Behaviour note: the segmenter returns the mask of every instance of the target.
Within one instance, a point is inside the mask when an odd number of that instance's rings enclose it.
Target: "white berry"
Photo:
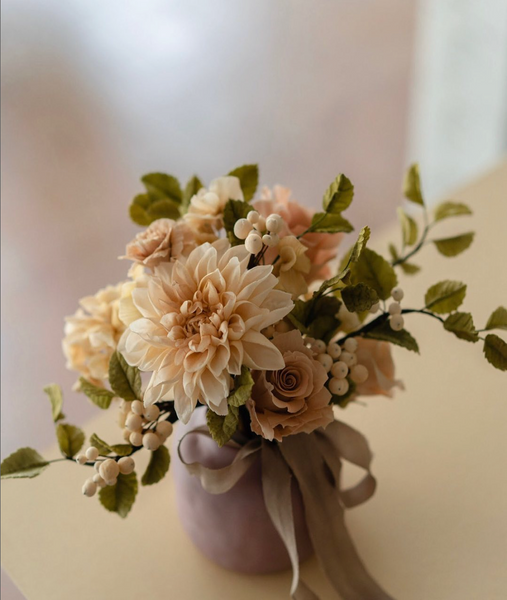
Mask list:
[[[348,367],[351,367],[357,364],[357,359],[356,355],[350,352],[346,351],[342,351],[340,358],[341,361],[345,363]]]
[[[160,415],[160,411],[159,407],[154,404],[149,406],[145,409],[145,416],[147,420],[151,422],[152,421],[156,420],[159,416]]]
[[[248,236],[245,241],[245,246],[248,252],[255,255],[261,251],[263,245],[262,240],[260,235],[252,232]]]
[[[324,341],[319,339],[320,340],[315,340],[312,345],[312,349],[317,353],[320,354],[325,353],[327,348],[325,343]]]
[[[131,410],[131,406],[132,402],[128,401],[122,400],[120,404],[120,410],[124,413],[129,413]]]
[[[269,234],[265,234],[262,236],[262,240],[263,244],[269,247],[273,247],[277,245],[278,241],[276,238],[279,237],[274,235]]]
[[[394,300],[399,302],[403,299],[404,295],[404,291],[399,287],[397,287],[393,289],[391,293],[392,297]]]
[[[388,308],[388,311],[390,315],[396,315],[401,314],[401,305],[398,303],[400,302],[394,302],[390,304]]]
[[[262,232],[266,231],[266,219],[262,216],[260,215],[257,221],[254,225],[255,229],[260,232]]]
[[[99,454],[99,452],[97,448],[92,446],[87,449],[85,453],[88,460],[94,461],[98,458]]]
[[[350,377],[355,383],[364,383],[367,379],[369,374],[367,368],[363,365],[359,364],[352,367]]]
[[[354,338],[349,338],[345,340],[344,344],[344,348],[347,352],[352,353],[356,352],[358,345],[358,341]]]
[[[375,314],[379,309],[380,305],[378,302],[374,304],[371,307],[369,312],[373,314]]]
[[[400,331],[403,329],[404,325],[404,319],[402,315],[400,314],[396,314],[398,315],[394,315],[389,318],[389,322],[390,326],[393,331]]]
[[[281,216],[277,214],[270,214],[266,220],[266,226],[269,232],[276,234],[280,232],[281,228],[282,228],[283,220]]]
[[[124,428],[122,433],[123,439],[127,442],[128,442],[132,433],[131,431],[126,428]]]
[[[253,227],[252,223],[245,218],[242,218],[235,222],[234,229],[234,233],[236,237],[242,240],[246,239],[249,233],[252,231]]]
[[[88,497],[91,497],[95,494],[97,489],[97,484],[91,479],[87,479],[82,488],[82,494]]]
[[[97,485],[98,487],[102,488],[106,486],[107,484],[105,480],[101,477],[99,473],[97,473],[93,476],[93,480]]]
[[[83,465],[87,462],[87,459],[85,455],[83,454],[78,454],[75,459],[78,464]]]
[[[144,405],[141,401],[137,400],[136,400],[132,402],[131,407],[131,412],[132,412],[137,415],[142,416],[144,412]]]
[[[342,396],[348,392],[349,388],[349,384],[347,379],[342,379],[334,378],[329,381],[329,389],[331,393],[338,396]]]
[[[333,360],[331,356],[330,355],[326,353],[322,353],[317,356],[317,359],[322,365],[326,371],[327,372],[329,372],[333,364]]]
[[[120,473],[127,475],[133,472],[135,467],[135,462],[133,458],[129,456],[126,456],[119,459],[118,464]]]
[[[291,330],[291,326],[290,325],[287,321],[283,320],[281,321],[275,325],[275,329],[277,333],[285,333]]]
[[[249,222],[249,223],[253,224],[257,223],[257,222],[259,218],[259,214],[257,211],[253,210],[247,214],[247,219]]]
[[[156,429],[157,434],[162,438],[162,441],[164,441],[172,434],[173,430],[173,425],[168,421],[162,421],[157,424]]]
[[[141,432],[137,431],[136,432],[132,432],[130,435],[129,440],[132,445],[136,447],[141,446],[143,443],[143,435]]]
[[[143,421],[141,416],[134,413],[130,413],[127,418],[125,424],[127,429],[128,429],[133,432],[138,431],[142,428]]]
[[[102,478],[108,483],[116,478],[120,472],[118,464],[115,460],[111,459],[107,459],[103,461],[99,468],[99,473]]]
[[[347,375],[349,370],[347,365],[346,363],[342,361],[337,361],[339,362],[335,362],[331,368],[331,374],[332,374],[334,378],[340,379],[344,379]]]
[[[102,461],[96,461],[94,464],[94,468],[97,473],[99,472],[100,464],[101,466]]]
[[[152,432],[147,432],[143,437],[143,445],[146,449],[151,451],[155,451],[159,448],[161,444],[161,440],[156,434]]]
[[[331,342],[327,347],[327,352],[334,360],[338,359],[341,353],[341,349],[340,345],[335,342]]]

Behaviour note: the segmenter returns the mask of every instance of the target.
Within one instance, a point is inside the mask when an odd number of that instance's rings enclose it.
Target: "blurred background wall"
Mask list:
[[[223,0],[208,2],[201,0],[3,0],[2,11],[2,456],[27,443],[42,448],[54,440],[50,417],[42,387],[53,380],[62,384],[67,397],[66,412],[71,420],[84,419],[96,410],[70,390],[75,377],[66,371],[60,347],[64,315],[74,312],[79,298],[125,277],[126,264],[115,260],[137,229],[127,218],[128,202],[140,190],[139,175],[156,170],[168,171],[184,180],[196,171],[205,181],[245,162],[260,162],[262,184],[289,184],[298,199],[317,208],[325,188],[338,172],[345,172],[356,185],[356,201],[349,214],[353,222],[378,227],[394,218],[403,170],[409,160],[419,159],[428,195],[433,198],[494,162],[507,147],[507,2],[503,0]]]

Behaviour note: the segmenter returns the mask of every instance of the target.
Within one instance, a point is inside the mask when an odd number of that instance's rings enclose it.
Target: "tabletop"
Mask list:
[[[419,342],[421,356],[394,348],[397,373],[407,388],[393,399],[373,397],[339,412],[339,418],[365,433],[375,454],[373,469],[380,485],[371,501],[346,513],[348,526],[362,557],[373,575],[394,597],[406,600],[499,600],[507,597],[507,377],[483,361],[480,345],[467,344],[442,331],[440,324],[416,314],[405,324]],[[288,598],[290,573],[248,577],[223,570],[202,556],[186,536],[177,518],[171,476],[156,486],[142,489],[127,520],[106,512],[95,499],[86,499],[80,492],[84,477],[83,470],[69,463],[54,465],[36,480],[5,481],[2,486],[2,564],[28,600],[110,599],[135,600],[139,598],[193,600]],[[442,224],[442,231],[477,231],[472,248],[456,258],[444,259],[431,247],[423,249],[419,262],[424,270],[409,282],[400,276],[407,306],[421,306],[425,290],[433,283],[448,278],[461,280],[470,285],[463,309],[472,312],[477,323],[484,323],[493,309],[507,301],[507,274],[504,261],[507,251],[507,162],[452,194],[448,197],[471,205],[475,216]],[[302,566],[302,577],[325,600],[335,597],[313,558]],[[103,413],[84,426],[88,435],[95,432],[109,440],[116,426],[111,416]],[[395,225],[372,239],[371,247],[385,253],[387,241],[399,237]],[[48,458],[59,456],[56,446],[42,453]]]

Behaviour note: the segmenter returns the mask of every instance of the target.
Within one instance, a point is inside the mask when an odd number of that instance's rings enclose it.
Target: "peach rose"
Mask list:
[[[280,442],[284,436],[300,433],[310,433],[320,427],[324,427],[333,421],[333,411],[330,405],[331,394],[325,386],[328,376],[324,368],[314,357],[313,352],[304,345],[303,338],[298,330],[293,331],[275,336],[272,342],[281,352],[285,363],[283,369],[272,371],[253,371],[254,385],[251,398],[246,404],[250,414],[252,431],[271,441],[274,439]]]
[[[304,232],[310,225],[314,211],[309,210],[290,198],[292,194],[290,189],[280,186],[275,186],[272,191],[265,187],[261,193],[261,199],[253,202],[253,206],[262,216],[266,217],[272,213],[279,214],[284,219],[286,226],[279,237],[290,234],[297,236]],[[335,234],[315,233],[310,233],[301,238],[301,242],[308,248],[306,255],[312,264],[306,280],[309,284],[317,280],[323,280],[331,277],[328,262],[336,257],[338,247],[344,234],[340,233]]]
[[[126,255],[120,258],[126,258],[142,264],[149,268],[153,268],[162,262],[167,262],[174,258],[188,255],[196,245],[192,231],[184,222],[177,223],[171,219],[163,218],[155,221],[145,230],[137,235],[126,247]]]
[[[404,390],[402,382],[395,379],[395,368],[391,353],[391,345],[387,342],[357,337],[358,347],[356,354],[358,363],[363,365],[367,368],[369,373],[368,378],[365,382],[357,385],[355,394],[359,396],[382,395],[392,397],[394,386]]]

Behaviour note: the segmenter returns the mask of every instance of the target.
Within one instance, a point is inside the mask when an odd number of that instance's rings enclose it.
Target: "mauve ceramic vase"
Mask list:
[[[264,504],[261,479],[261,464],[260,457],[231,490],[223,494],[215,495],[207,493],[202,487],[198,478],[189,474],[179,458],[176,449],[179,440],[189,431],[205,423],[206,407],[201,407],[195,410],[190,422],[186,425],[179,423],[175,433],[175,446],[172,453],[172,471],[175,484],[177,507],[183,527],[196,546],[212,561],[230,570],[251,574],[272,573],[290,568],[290,560],[282,541],[271,521]],[[209,468],[221,468],[231,463],[237,451],[230,447],[219,448],[212,439],[200,434],[186,436],[182,446],[182,456],[186,462],[199,462]],[[292,498],[295,527],[300,562],[314,554],[306,525],[302,498],[297,484],[293,481]]]

